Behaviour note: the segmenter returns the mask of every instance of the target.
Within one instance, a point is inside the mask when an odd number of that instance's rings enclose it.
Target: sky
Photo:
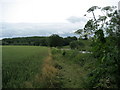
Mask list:
[[[87,20],[84,16],[84,14],[86,14],[87,9],[91,7],[92,6],[98,6],[102,7],[107,6],[118,6],[118,4],[119,0],[0,0],[0,22],[5,23],[7,23],[7,25],[4,25],[4,27],[9,28],[16,28],[16,31],[21,30],[23,32],[24,32],[26,26],[25,25],[27,25],[27,30],[29,26],[28,33],[31,32],[30,29],[33,33],[33,28],[34,26],[34,32],[36,32],[35,28],[37,27],[38,28],[39,26],[40,31],[42,30],[47,32],[48,31],[53,29],[53,26],[55,30],[56,28],[56,32],[60,32],[63,33],[63,31],[67,32],[71,32],[76,29],[83,28],[83,27]],[[5,28],[1,31],[7,31],[5,32],[7,35],[7,32],[13,32],[9,30],[10,29],[5,30]],[[20,25],[18,24],[23,24],[22,25],[21,29],[18,29],[21,27],[16,27]],[[33,23],[35,24],[33,25],[30,23]],[[46,26],[48,28],[46,31]],[[26,33],[25,35],[30,35],[28,34]],[[30,28],[31,26],[32,28],[31,30]],[[9,26],[11,25],[12,22],[12,26]],[[30,24],[27,24],[25,23],[29,23]],[[37,25],[35,25],[36,22]],[[17,22],[17,26],[16,24]],[[23,26],[23,30],[22,28]],[[62,26],[62,30],[61,28]],[[15,36],[14,34],[13,36]],[[18,36],[20,36],[19,34]],[[39,22],[39,25],[38,24]],[[14,24],[16,25],[13,25]],[[22,33],[21,34],[22,36]]]

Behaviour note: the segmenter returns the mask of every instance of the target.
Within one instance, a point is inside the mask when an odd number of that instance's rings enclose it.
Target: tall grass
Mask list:
[[[2,49],[3,50],[2,53],[3,57],[2,55],[3,62],[2,60],[2,77],[3,81],[2,79],[3,88],[22,88],[26,87],[25,81],[26,82],[32,81],[32,80],[38,72],[39,71],[41,71],[43,60],[48,54],[48,49],[47,47],[31,46],[3,46]],[[28,84],[27,82],[27,85],[32,87],[29,82]]]

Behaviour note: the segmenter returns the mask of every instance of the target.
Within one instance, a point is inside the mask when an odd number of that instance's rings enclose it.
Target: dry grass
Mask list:
[[[44,61],[42,68],[43,69],[39,72],[38,73],[35,77],[33,81],[31,83],[29,82],[25,82],[25,86],[28,87],[32,87],[30,88],[35,87],[49,88],[52,87],[53,89],[54,85],[54,81],[56,80],[54,80],[56,76],[58,73],[58,68],[57,70],[54,66],[54,62],[52,61],[52,57],[50,51],[49,49],[49,55],[48,56]]]
[[[27,82],[27,80],[24,84],[26,88],[33,88],[33,86],[31,82]]]
[[[46,78],[50,78],[55,77],[53,76],[57,73],[57,69],[52,65],[55,63],[52,62],[52,58],[50,54],[49,57],[45,60],[42,71],[42,75]]]

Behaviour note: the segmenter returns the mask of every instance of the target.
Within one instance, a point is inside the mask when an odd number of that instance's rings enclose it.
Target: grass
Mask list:
[[[84,86],[84,82],[86,81],[84,81],[88,73],[90,72],[94,65],[94,60],[93,56],[92,58],[90,54],[86,53],[87,54],[83,53],[85,54],[80,53],[76,50],[61,50],[53,48],[52,52],[53,58],[57,66],[61,67],[60,70],[60,74],[61,82],[63,83],[62,87],[65,88],[87,88]],[[67,52],[64,54],[63,56],[63,52]]]
[[[38,72],[39,70],[39,73],[42,72],[42,67],[43,61],[48,55],[48,49],[47,47],[31,46],[3,46],[2,49],[2,60],[3,58],[2,65],[2,77],[3,81],[2,79],[3,88],[19,88],[30,87],[28,88],[32,87],[31,83],[30,83]]]
[[[55,64],[52,58],[51,53],[49,48],[49,56],[45,59],[44,60],[42,67],[42,72],[37,74],[35,77],[34,81],[33,82],[34,86],[38,88],[42,88],[40,87],[45,88],[60,88],[61,87],[61,83],[58,77],[56,76],[59,75],[59,71],[56,67],[55,69]]]
[[[85,79],[87,75],[94,67],[94,63],[95,59],[93,57],[92,58],[90,53],[79,53],[79,51],[75,50],[62,50],[55,48],[54,48],[48,49],[47,47],[33,46],[3,46],[2,49],[3,49],[2,54],[3,52],[3,63],[2,61],[3,67],[2,66],[3,76],[3,88],[86,88],[84,85],[85,80],[88,80],[86,79]]]

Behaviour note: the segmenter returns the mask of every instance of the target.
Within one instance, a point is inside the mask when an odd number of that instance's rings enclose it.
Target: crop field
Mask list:
[[[32,80],[38,72],[39,71],[40,73],[43,62],[44,58],[46,58],[48,55],[48,49],[47,47],[35,46],[3,46],[2,49],[2,80],[3,88],[24,88],[26,87],[25,83],[30,81],[32,81]],[[30,87],[29,83],[28,83],[28,87]]]

